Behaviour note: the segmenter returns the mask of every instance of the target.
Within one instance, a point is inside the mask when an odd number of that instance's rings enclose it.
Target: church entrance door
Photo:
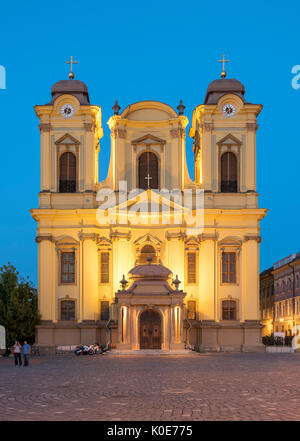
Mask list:
[[[159,313],[155,311],[151,310],[145,310],[140,316],[140,349],[161,349],[161,318]]]

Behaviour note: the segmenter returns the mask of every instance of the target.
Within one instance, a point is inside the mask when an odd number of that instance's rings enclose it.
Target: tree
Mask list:
[[[26,340],[33,344],[35,337],[35,326],[39,323],[40,317],[38,310],[37,297],[35,290],[31,282],[20,277],[14,266],[9,263],[0,268],[0,323],[6,328],[6,337],[7,345],[12,345],[16,339],[20,341]]]

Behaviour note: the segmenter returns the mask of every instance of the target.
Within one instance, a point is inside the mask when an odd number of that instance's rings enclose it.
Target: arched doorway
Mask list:
[[[144,245],[141,251],[140,258],[140,264],[146,264],[148,263],[148,259],[150,258],[152,259],[151,261],[153,264],[156,258],[156,253],[154,247],[151,245]]]
[[[70,152],[66,152],[61,155],[59,162],[60,173],[59,180],[59,192],[64,193],[72,193],[76,192],[76,156]]]
[[[150,152],[145,152],[139,157],[138,166],[139,188],[144,190],[151,189],[159,189],[158,174],[158,158],[154,153]]]
[[[147,310],[142,312],[140,316],[140,349],[161,349],[161,318],[159,313],[153,310]]]
[[[235,154],[231,152],[227,152],[222,155],[221,160],[221,192],[229,193],[233,193],[237,192],[237,158]]]

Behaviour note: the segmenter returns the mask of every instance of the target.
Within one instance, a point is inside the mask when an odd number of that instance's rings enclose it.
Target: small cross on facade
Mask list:
[[[230,61],[231,60],[227,60],[226,61],[225,56],[223,53],[222,60],[218,60],[218,62],[222,62],[222,68],[221,77],[224,78],[226,77],[225,64],[225,63]]]
[[[152,178],[149,174],[148,172],[148,174],[145,178],[148,182],[148,188],[150,188],[150,180],[152,180]]]
[[[73,66],[73,64],[77,64],[78,63],[77,61],[73,61],[73,56],[71,56],[71,61],[67,61],[66,64],[70,64],[70,68],[69,79],[74,79]]]

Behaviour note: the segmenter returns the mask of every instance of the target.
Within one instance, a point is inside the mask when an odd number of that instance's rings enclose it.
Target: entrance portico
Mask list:
[[[167,268],[162,265],[151,264],[150,262],[145,265],[139,265],[133,268],[129,273],[130,280],[129,286],[126,290],[124,282],[124,288],[116,293],[116,297],[118,305],[118,340],[117,349],[131,350],[148,349],[160,349],[167,350],[184,348],[183,337],[183,300],[185,296],[184,292],[179,290],[177,283],[175,289],[171,287],[172,279],[172,272]]]

